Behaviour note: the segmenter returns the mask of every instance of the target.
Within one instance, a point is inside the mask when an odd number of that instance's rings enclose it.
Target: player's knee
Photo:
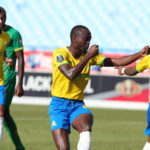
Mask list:
[[[0,111],[0,117],[3,117],[4,116],[4,112],[2,111]]]
[[[0,117],[3,117],[4,115],[4,108],[1,104],[0,109]]]
[[[92,125],[93,124],[84,124],[86,125],[82,126],[82,129],[81,127],[80,134],[82,132],[91,131]]]

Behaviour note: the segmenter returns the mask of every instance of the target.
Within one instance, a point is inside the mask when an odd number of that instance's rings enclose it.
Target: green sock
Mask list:
[[[16,125],[13,119],[12,118],[11,116],[7,121],[4,121],[4,125],[6,130],[7,130],[7,132],[15,146],[16,146],[16,149],[19,149],[24,150],[24,147],[22,143],[18,134]]]

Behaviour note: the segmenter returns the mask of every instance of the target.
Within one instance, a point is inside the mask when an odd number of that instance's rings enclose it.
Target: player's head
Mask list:
[[[0,6],[0,30],[2,30],[5,24],[6,18],[6,12],[4,8]]]
[[[76,25],[78,26],[74,26],[71,31],[70,36],[71,40],[71,44],[76,48],[77,48],[83,52],[87,52],[90,42],[91,38],[91,34],[90,30],[86,27],[82,25]]]

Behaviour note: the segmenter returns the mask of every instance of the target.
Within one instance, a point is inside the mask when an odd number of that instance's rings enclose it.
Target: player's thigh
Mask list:
[[[11,81],[6,81],[5,84],[5,96],[6,106],[8,106],[8,108],[11,104],[15,91],[15,85],[16,81],[14,80],[9,80]]]
[[[0,116],[3,116],[4,114],[4,108],[5,102],[4,89],[5,89],[3,84],[2,86],[1,84],[0,89]]]
[[[73,113],[72,112],[70,119],[71,117],[71,122],[72,126],[80,132],[87,131],[91,131],[92,126],[94,118],[93,120],[93,116],[90,110],[87,108],[86,107],[83,102],[83,105],[77,107],[79,108],[75,109]]]
[[[53,97],[51,103],[50,102],[49,113],[51,125],[51,131],[53,131],[57,129],[64,129],[69,131],[70,133],[70,127],[69,116],[67,110],[67,104],[65,100],[66,99],[62,99],[55,97]]]

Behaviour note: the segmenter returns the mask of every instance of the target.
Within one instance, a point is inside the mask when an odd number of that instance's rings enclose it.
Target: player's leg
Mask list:
[[[3,128],[4,114],[4,107],[5,103],[4,92],[4,86],[2,86],[4,85],[0,86],[0,141],[1,141],[3,132]]]
[[[54,140],[58,150],[68,150],[70,149],[69,136],[70,129],[69,116],[67,109],[68,107],[68,100],[60,98],[54,97],[53,96],[51,103],[50,102],[49,112],[51,124],[51,129],[53,136]]]
[[[8,134],[10,137],[16,148],[16,150],[25,150],[25,149],[23,145],[19,136],[16,124],[12,117],[10,113],[10,107],[14,93],[15,89],[15,83],[11,82],[9,82],[9,83],[5,85],[5,91],[6,101],[6,105],[4,113],[4,123],[5,129],[6,129]]]
[[[143,150],[150,150],[150,136],[148,136],[148,139],[144,146]]]
[[[146,136],[147,134],[148,138],[148,139],[144,146],[143,150],[150,150],[150,102],[149,105],[147,112],[147,124],[148,124],[147,128],[146,128],[144,133],[145,133]]]
[[[68,130],[62,129],[57,129],[52,132],[54,140],[58,150],[69,150],[70,148],[69,138],[69,134]]]
[[[93,116],[91,112],[85,107],[84,103],[82,104],[81,102],[80,106],[77,106],[77,107],[73,113],[72,114],[71,118],[72,126],[80,133],[80,137],[78,143],[77,149],[80,150],[90,150],[91,148],[91,130],[93,122]]]
[[[1,142],[3,131],[3,126],[4,116],[3,118],[4,114],[3,113],[4,109],[4,105],[0,105],[0,140]]]

